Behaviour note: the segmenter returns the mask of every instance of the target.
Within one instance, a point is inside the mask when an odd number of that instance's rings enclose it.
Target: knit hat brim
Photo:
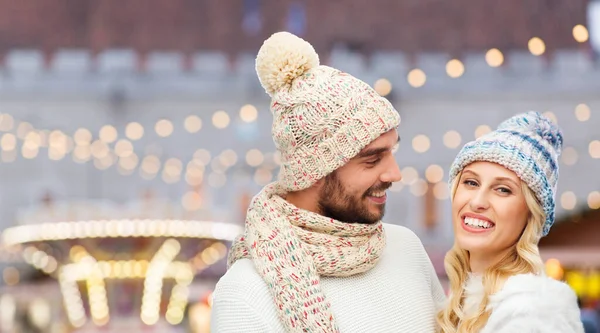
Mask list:
[[[296,191],[308,188],[317,181],[344,165],[364,148],[381,135],[393,129],[397,128],[400,122],[400,116],[389,101],[371,90],[367,90],[364,94],[352,97],[345,108],[356,108],[355,112],[351,112],[352,117],[326,139],[322,140],[319,144],[313,147],[299,146],[290,160],[282,161],[279,179],[294,180],[293,182],[283,180],[281,183],[287,191]],[[306,167],[300,169],[295,166],[301,163]]]

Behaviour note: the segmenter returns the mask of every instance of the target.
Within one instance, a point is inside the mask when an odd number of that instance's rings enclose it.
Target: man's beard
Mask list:
[[[368,189],[363,195],[359,196],[348,193],[334,171],[325,178],[325,182],[319,194],[319,200],[318,202],[320,213],[325,216],[341,222],[350,223],[373,224],[381,220],[385,212],[385,204],[378,205],[380,211],[376,213],[370,212],[366,199],[370,194],[387,190],[393,184],[389,183],[380,183]]]

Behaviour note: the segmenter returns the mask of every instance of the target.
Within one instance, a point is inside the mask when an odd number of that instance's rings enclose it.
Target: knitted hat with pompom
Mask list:
[[[270,108],[273,114],[272,134],[275,144],[281,155],[281,166],[278,183],[287,191],[295,191],[307,188],[323,177],[345,164],[371,142],[381,135],[397,127],[400,121],[399,115],[389,101],[377,93],[366,83],[336,69],[319,64],[319,58],[313,47],[309,43],[294,35],[286,32],[280,32],[274,34],[263,43],[256,60],[256,69],[260,82],[272,99]]]

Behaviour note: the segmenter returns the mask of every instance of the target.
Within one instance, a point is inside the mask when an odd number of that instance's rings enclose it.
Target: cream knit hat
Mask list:
[[[263,43],[256,60],[256,69],[260,82],[272,99],[271,108],[273,115],[272,133],[275,144],[281,155],[281,168],[279,176],[279,183],[286,191],[295,191],[307,188],[317,181],[345,164],[371,142],[384,133],[397,127],[400,121],[399,114],[387,99],[383,98],[366,83],[331,67],[319,65],[319,59],[313,47],[301,38],[287,32],[280,32],[274,34]]]

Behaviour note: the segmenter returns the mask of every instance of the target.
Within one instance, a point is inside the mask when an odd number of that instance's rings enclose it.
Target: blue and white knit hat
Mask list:
[[[456,176],[468,165],[477,161],[485,161],[497,163],[512,171],[533,190],[542,206],[546,216],[546,220],[543,227],[542,236],[546,236],[554,222],[555,214],[555,199],[559,170],[558,158],[561,153],[563,142],[563,136],[560,128],[547,118],[537,112],[530,111],[510,118],[501,123],[496,130],[466,144],[458,154],[450,169],[450,185]]]

